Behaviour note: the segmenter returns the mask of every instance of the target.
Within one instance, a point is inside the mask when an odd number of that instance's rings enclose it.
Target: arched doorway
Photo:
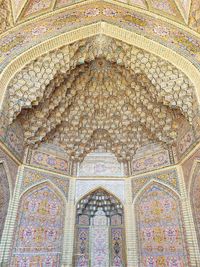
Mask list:
[[[125,245],[124,222],[124,213],[122,204],[117,198],[101,188],[99,188],[81,199],[77,204],[76,215],[76,231],[75,235],[74,258],[74,266],[77,267],[122,267],[126,266],[125,253]]]

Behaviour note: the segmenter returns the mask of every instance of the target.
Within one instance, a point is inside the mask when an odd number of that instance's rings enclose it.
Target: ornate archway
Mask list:
[[[118,199],[101,188],[100,188],[85,196],[78,202],[76,210],[76,230],[74,250],[74,266],[79,267],[106,267],[111,266],[115,267],[119,266],[121,267],[126,266],[125,247],[124,220],[124,213],[122,204]]]
[[[136,220],[137,230],[138,246],[139,266],[155,266],[159,267],[164,266],[189,266],[188,259],[186,239],[184,229],[184,225],[180,200],[178,196],[174,191],[159,183],[155,182],[152,182],[146,186],[136,200],[135,205]]]
[[[17,222],[12,252],[11,262],[11,266],[40,266],[59,267],[60,265],[62,253],[62,243],[64,223],[64,202],[61,196],[50,183],[46,182],[35,186],[27,191],[22,195],[19,207]]]

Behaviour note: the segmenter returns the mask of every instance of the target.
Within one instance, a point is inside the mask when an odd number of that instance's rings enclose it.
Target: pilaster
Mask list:
[[[124,210],[125,212],[125,224],[126,240],[126,244],[127,262],[127,267],[137,267],[138,265],[137,243],[136,228],[136,224],[134,208],[132,198],[132,190],[131,179],[126,179],[125,182],[125,197],[126,195],[125,202]]]
[[[66,205],[65,224],[64,235],[63,248],[62,267],[72,267],[73,261],[73,253],[74,235],[75,215],[75,211],[76,213],[75,206],[75,191],[76,179],[72,178],[70,181],[69,194],[67,206]]]
[[[21,187],[22,182],[23,178],[23,173],[24,167],[20,166],[18,170],[18,174],[17,175],[15,188],[14,190],[12,199],[10,201],[7,215],[4,228],[3,234],[1,239],[0,248],[1,253],[0,256],[0,266],[4,267],[9,266],[10,255],[12,246],[13,236],[16,225],[16,218],[19,204]]]
[[[179,177],[179,181],[181,194],[181,201],[183,216],[185,231],[187,242],[187,246],[190,259],[190,266],[195,267],[199,267],[200,265],[200,255],[197,238],[195,228],[192,211],[186,188],[183,174],[181,165],[178,168]]]

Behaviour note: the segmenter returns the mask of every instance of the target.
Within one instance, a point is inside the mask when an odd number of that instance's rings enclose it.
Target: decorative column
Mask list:
[[[77,179],[73,178],[71,179],[70,180],[69,193],[68,198],[68,202],[66,206],[65,221],[64,237],[63,246],[62,266],[63,267],[72,267],[73,261],[73,256],[74,240],[75,214],[76,216],[75,199],[75,194],[76,180]]]
[[[178,168],[179,177],[179,181],[181,194],[181,200],[183,216],[184,223],[188,247],[188,250],[190,258],[190,266],[195,267],[200,266],[200,256],[197,238],[195,228],[192,211],[191,207],[186,188],[183,174],[181,165]]]
[[[134,208],[132,197],[132,187],[131,178],[127,178],[125,181],[125,204],[124,208],[125,212],[125,226],[126,234],[127,260],[127,267],[137,267],[138,265],[138,261],[137,244],[136,225],[135,213]]]
[[[15,228],[16,224],[16,218],[19,204],[20,196],[21,186],[23,179],[23,175],[24,167],[20,166],[18,170],[15,186],[12,198],[10,200],[8,211],[3,232],[0,247],[0,266],[5,267],[9,266],[10,255],[12,246],[12,242]]]

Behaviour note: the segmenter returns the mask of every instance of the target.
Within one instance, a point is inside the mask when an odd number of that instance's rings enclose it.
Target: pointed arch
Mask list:
[[[41,180],[29,186],[22,192],[21,192],[20,196],[20,200],[22,198],[24,194],[30,190],[32,190],[36,187],[39,186],[43,186],[41,185],[46,184],[48,185],[52,188],[54,188],[55,192],[61,196],[63,200],[63,203],[64,201],[66,205],[67,201],[65,196],[58,186],[49,179],[45,179],[43,180],[41,182]]]
[[[141,266],[148,266],[152,264],[154,266],[169,266],[173,263],[175,263],[179,266],[188,266],[188,260],[186,240],[184,230],[184,225],[182,217],[181,203],[178,194],[168,187],[156,181],[152,181],[146,185],[137,197],[134,207],[136,216],[136,222],[138,242],[139,261]]]
[[[81,197],[76,204],[76,226],[75,233],[74,256],[74,266],[78,267],[83,266],[89,266],[89,260],[91,260],[91,266],[125,266],[125,244],[124,221],[124,209],[121,200],[102,186],[98,186],[97,188],[94,188]]]
[[[170,185],[165,183],[166,182],[161,181],[161,180],[159,181],[155,179],[151,179],[150,181],[146,182],[136,194],[134,197],[133,201],[133,205],[136,201],[137,203],[137,200],[141,195],[144,191],[145,192],[147,187],[154,183],[155,184],[157,184],[164,187],[165,188],[167,189],[165,190],[170,190],[175,194],[176,194],[178,198],[180,198],[180,194]]]
[[[86,38],[101,34],[114,38],[143,49],[160,57],[168,61],[185,73],[195,86],[195,91],[198,101],[200,97],[200,93],[198,89],[198,85],[200,81],[200,75],[198,70],[196,66],[189,60],[186,57],[159,43],[151,40],[146,37],[119,27],[108,22],[104,22],[96,21],[96,23],[81,27],[75,30],[63,33],[42,42],[34,46],[20,54],[16,57],[8,64],[2,72],[0,76],[1,86],[2,93],[0,97],[0,108],[2,108],[3,101],[5,96],[8,85],[13,77],[22,69],[29,63],[42,55],[58,49],[61,47]]]
[[[86,192],[84,192],[86,193],[77,198],[76,203],[76,205],[83,199],[92,194],[96,191],[99,190],[105,191],[108,194],[112,196],[119,201],[122,205],[124,208],[124,205],[122,201],[116,194],[112,192],[108,189],[103,186],[99,185],[96,186]]]
[[[28,189],[21,195],[17,219],[15,235],[13,242],[11,265],[16,266],[26,264],[34,264],[39,265],[43,264],[49,266],[60,266],[60,262],[62,254],[63,232],[64,225],[65,205],[64,197],[55,185],[49,181],[43,181]]]

